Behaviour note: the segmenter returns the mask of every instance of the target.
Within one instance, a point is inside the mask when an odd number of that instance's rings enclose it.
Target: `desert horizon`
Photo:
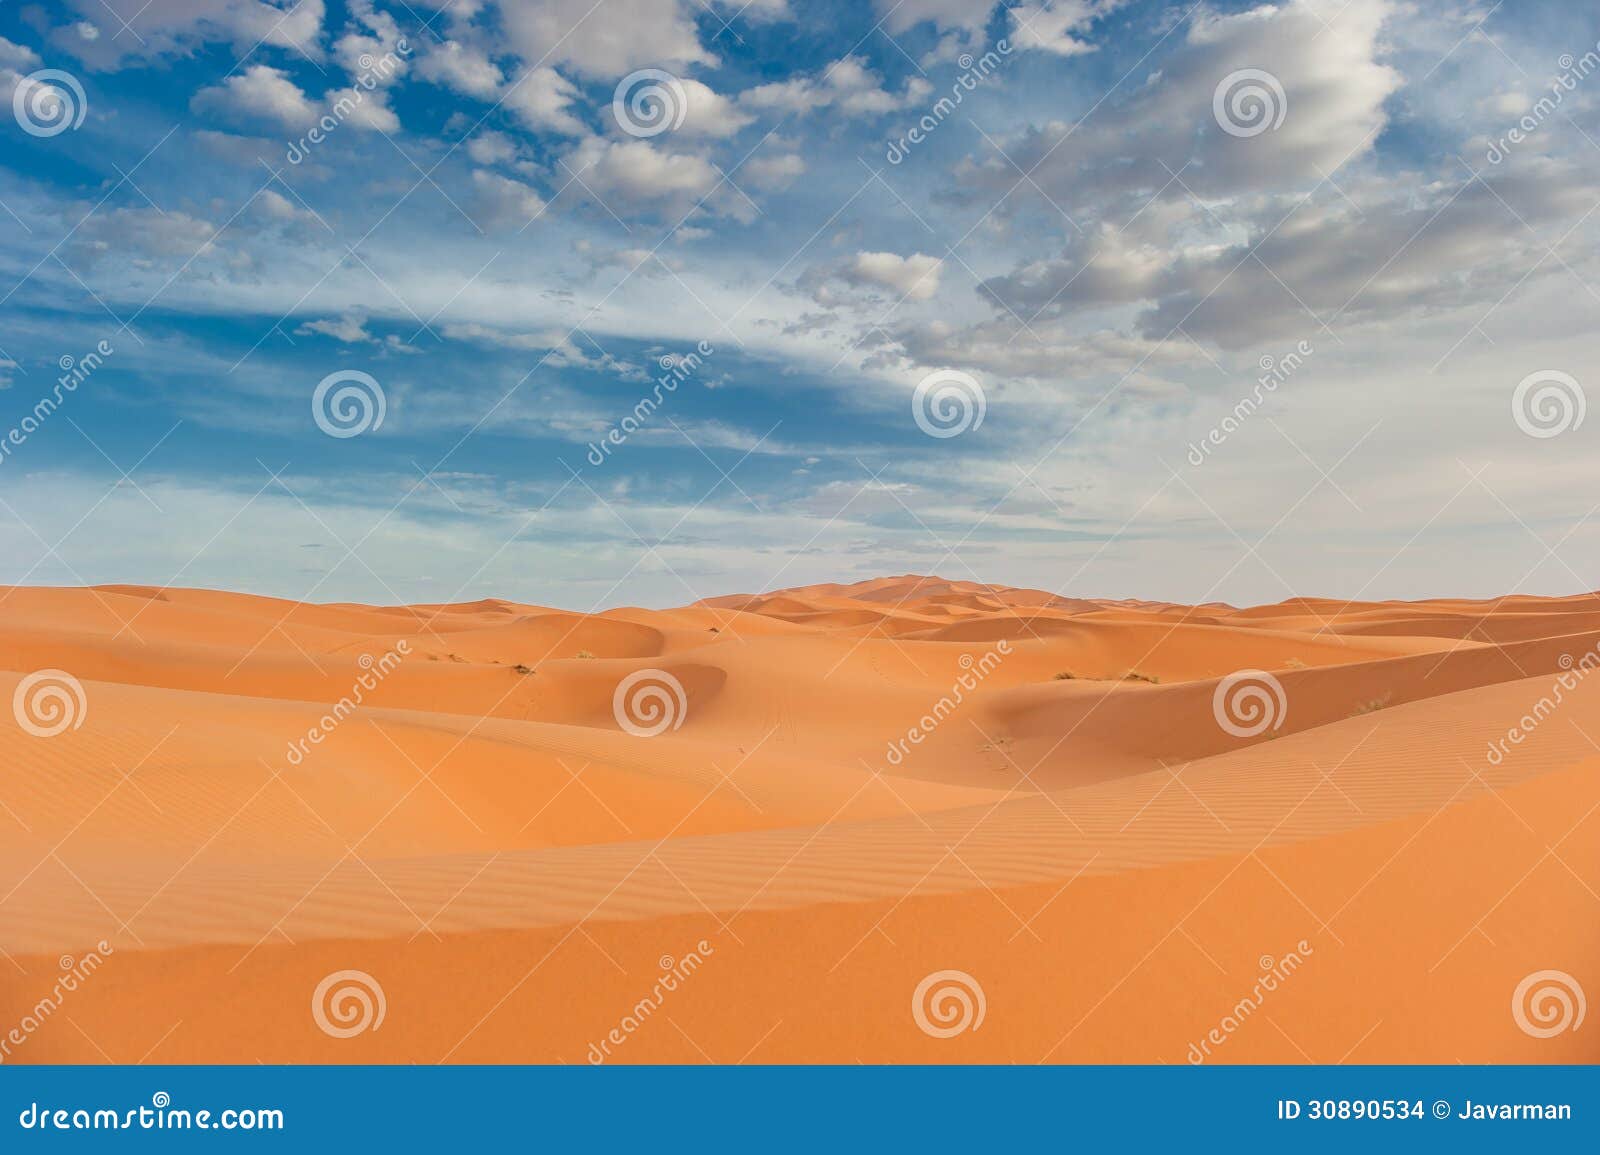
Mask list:
[[[1600,476],[1587,402],[1600,343],[1600,7],[1530,0],[23,0],[0,6],[0,1061],[18,1131],[290,1130],[307,1147],[424,1149],[469,1143],[968,1149],[1016,1134],[1157,1150],[1407,1143],[1521,1145],[1593,1148],[1600,1037],[1586,998],[1600,990]]]
[[[1122,602],[910,575],[704,599],[675,609],[576,613],[491,599],[425,606],[318,605],[216,591],[152,587],[10,588],[0,593],[1,687],[18,723],[1,731],[0,798],[11,833],[0,847],[0,1024],[32,1024],[6,1040],[5,1062],[1078,1063],[1594,1062],[1580,979],[1593,968],[1600,795],[1600,595],[1369,603],[1307,598],[1245,608]]]

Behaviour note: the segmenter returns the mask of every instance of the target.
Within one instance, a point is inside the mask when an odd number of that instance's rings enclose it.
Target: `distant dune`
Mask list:
[[[0,695],[14,705],[0,736],[0,1049],[5,1062],[1591,1062],[1600,1060],[1600,1022],[1581,1022],[1584,993],[1600,996],[1600,634],[1600,596],[1365,603],[1309,598],[1244,609],[1080,598],[915,575],[589,615],[501,601],[402,607],[304,604],[224,592],[128,587],[0,590]]]

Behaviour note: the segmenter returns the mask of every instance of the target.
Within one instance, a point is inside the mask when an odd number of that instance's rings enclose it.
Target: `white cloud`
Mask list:
[[[1096,47],[1081,36],[1103,14],[1119,5],[1121,0],[1031,0],[1010,10],[1011,26],[1011,42],[1018,48],[1043,50],[1062,56],[1074,56],[1094,51]]]
[[[742,166],[736,179],[747,182],[762,190],[778,190],[786,187],[806,171],[806,163],[797,153],[753,158]]]
[[[484,169],[476,169],[472,175],[475,192],[473,200],[473,216],[483,225],[498,228],[522,228],[544,213],[546,206],[544,198],[532,187],[521,182]]]
[[[922,253],[915,253],[905,257],[889,252],[860,252],[841,271],[840,275],[847,283],[887,288],[906,299],[919,301],[931,299],[938,291],[942,260]]]
[[[579,175],[584,185],[603,201],[631,206],[663,201],[679,202],[709,193],[720,182],[716,170],[707,160],[695,155],[668,152],[645,140],[616,141],[589,137],[565,161],[566,167]]]
[[[721,138],[732,136],[754,121],[754,116],[740,110],[733,102],[699,81],[691,79],[681,79],[679,83],[686,100],[685,116],[682,125],[674,131],[682,135]]]
[[[678,71],[692,64],[715,65],[716,59],[700,45],[695,17],[700,8],[689,0],[609,0],[597,7],[592,0],[542,0],[538,3],[500,0],[500,15],[510,49],[525,60],[551,66],[570,65],[572,69],[587,76],[605,79],[616,78],[636,68],[649,66]]]
[[[579,96],[576,86],[553,68],[541,67],[524,74],[503,94],[503,105],[526,126],[537,131],[551,131],[570,136],[583,135],[586,130],[583,124],[569,109]]]
[[[42,63],[38,55],[26,46],[16,44],[0,35],[0,68],[17,71],[38,69]]]
[[[299,128],[310,124],[318,115],[317,107],[286,73],[269,65],[251,65],[244,73],[228,77],[221,85],[199,90],[190,103],[195,112],[214,112],[234,120],[267,120],[288,128]]]
[[[814,77],[796,77],[751,88],[740,94],[740,103],[755,109],[800,113],[831,107],[848,116],[867,116],[897,110],[922,101],[932,92],[932,85],[919,77],[909,79],[902,94],[896,96],[885,89],[881,79],[860,56],[845,56]]]
[[[512,160],[516,154],[515,142],[507,135],[498,131],[483,129],[467,141],[466,150],[470,159],[479,165],[490,166]]]
[[[486,101],[494,100],[504,80],[503,74],[482,49],[453,40],[436,44],[421,55],[416,66],[416,74],[421,78],[440,85],[452,91]]]
[[[329,92],[326,98],[328,110],[344,123],[348,123],[357,128],[392,134],[399,132],[401,126],[398,117],[387,105],[387,94],[382,88],[376,88],[369,92],[361,87]]]
[[[366,318],[356,314],[347,314],[338,318],[309,321],[299,326],[295,331],[297,335],[308,334],[319,334],[331,337],[339,342],[349,344],[370,342],[374,338],[365,328]]]

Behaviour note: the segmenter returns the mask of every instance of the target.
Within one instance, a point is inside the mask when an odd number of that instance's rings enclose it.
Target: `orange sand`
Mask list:
[[[1518,1027],[1511,997],[1526,975],[1557,969],[1600,996],[1600,682],[1575,665],[1559,702],[1498,760],[1487,754],[1600,639],[1600,596],[1348,604],[1310,598],[1248,609],[1089,600],[922,577],[719,598],[670,611],[563,612],[493,600],[446,606],[307,605],[223,592],[122,587],[0,590],[0,704],[38,669],[67,670],[83,687],[82,725],[45,738],[0,715],[0,1031],[30,1020],[5,1062],[588,1062],[612,1030],[611,1062],[1182,1062],[1231,1015],[1209,1062],[1567,1062],[1600,1060],[1600,1020],[1542,1039]],[[1217,724],[1218,680],[1244,667],[1272,671],[1288,703],[1279,728],[1240,738]],[[653,668],[676,678],[687,704],[678,728],[639,738],[618,724],[612,693],[628,674]],[[319,981],[345,969],[362,971],[384,994],[383,1022],[345,1039],[321,1030],[311,1008]],[[962,970],[983,992],[982,1024],[943,1039],[918,1027],[912,995],[926,975]],[[288,753],[377,658],[404,642],[410,652],[302,759]],[[892,761],[888,751],[966,674],[977,689]],[[38,1002],[104,941],[99,969],[39,1015]],[[1239,1014],[1262,972],[1294,954],[1298,969]],[[692,957],[699,966],[662,993],[657,979]]]

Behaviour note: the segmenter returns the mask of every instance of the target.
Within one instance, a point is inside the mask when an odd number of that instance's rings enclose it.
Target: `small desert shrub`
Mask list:
[[[1292,657],[1285,660],[1283,664],[1285,668],[1292,669],[1307,669],[1307,664],[1302,660]]]
[[[1055,680],[1074,680],[1077,676],[1070,672],[1063,671],[1057,673],[1053,676]]]
[[[1392,699],[1392,693],[1358,704],[1350,716],[1355,717],[1379,711],[1387,707]]]
[[[517,663],[513,668],[516,673],[520,675],[529,675],[534,672],[533,668],[521,663]]]
[[[575,657],[579,659],[591,659],[596,658],[594,654],[586,649],[582,649],[576,653]]]
[[[1160,679],[1156,676],[1146,675],[1137,671],[1131,671],[1125,675],[1125,681],[1141,682],[1153,684],[1158,684]]]

